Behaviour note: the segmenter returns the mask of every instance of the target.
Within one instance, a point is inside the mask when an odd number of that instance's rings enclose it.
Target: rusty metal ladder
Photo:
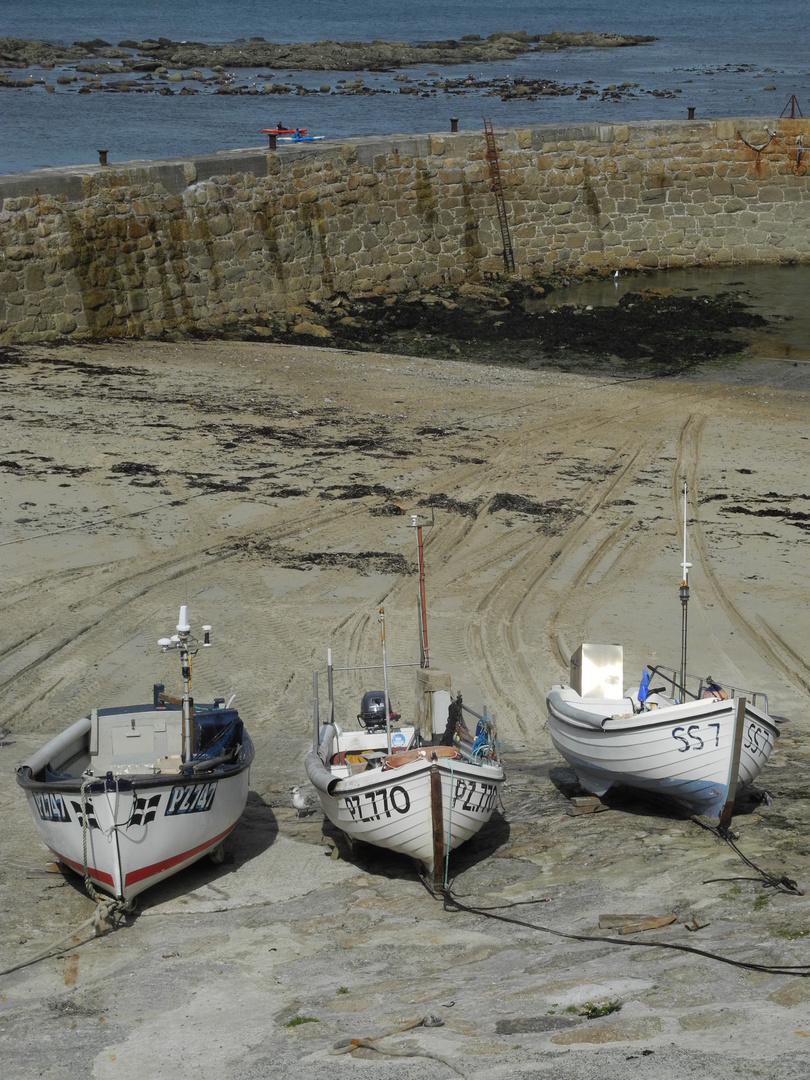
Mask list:
[[[515,273],[515,260],[508,223],[506,207],[497,146],[495,139],[492,120],[484,120],[484,126],[487,150],[486,156],[490,166],[492,187],[494,192],[499,223],[503,244],[503,256],[506,273]]]

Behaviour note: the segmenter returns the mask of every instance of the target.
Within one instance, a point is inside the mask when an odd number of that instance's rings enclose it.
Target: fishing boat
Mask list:
[[[253,745],[236,710],[222,698],[210,704],[195,703],[191,695],[191,661],[201,645],[192,635],[186,606],[182,606],[175,634],[158,642],[164,652],[179,651],[184,687],[182,698],[165,694],[163,684],[154,685],[152,703],[95,709],[69,726],[19,766],[16,778],[26,795],[38,834],[60,863],[83,876],[89,894],[99,900],[96,888],[106,892],[127,911],[139,893],[207,855],[219,863],[224,858],[224,841],[236,826],[246,804]],[[210,646],[210,625],[203,627],[203,647]]]
[[[637,688],[623,689],[623,651],[620,645],[582,644],[571,658],[569,683],[552,686],[546,700],[549,731],[555,747],[573,768],[582,788],[599,797],[618,784],[684,802],[693,813],[716,820],[727,828],[736,795],[752,784],[767,763],[779,732],[775,721],[770,717],[766,693],[719,684],[713,677],[696,677],[686,671],[688,572],[691,565],[686,559],[686,488],[684,484],[684,556],[680,594],[682,606],[682,650],[680,670],[648,664]]]
[[[328,713],[326,724],[320,725],[317,671],[314,675],[313,744],[305,759],[306,772],[319,797],[325,815],[352,843],[360,841],[409,856],[419,864],[435,892],[447,885],[450,853],[481,830],[495,811],[505,778],[494,720],[467,707],[459,694],[452,696],[450,675],[430,667],[425,606],[422,530],[414,516],[419,559],[420,659],[416,674],[416,701],[410,724],[391,709],[386,654],[384,609],[380,608],[383,689],[364,692],[356,729],[343,729],[335,715],[334,673],[369,669],[333,667],[331,648],[327,653]],[[477,720],[474,733],[466,727],[465,713]]]
[[[645,670],[639,689],[627,689],[620,698],[603,692],[621,675],[621,647],[583,644],[572,657],[571,684],[552,686],[546,700],[549,731],[555,747],[571,765],[583,789],[599,797],[618,784],[682,801],[696,814],[719,820],[724,807],[759,775],[769,758],[779,731],[768,713],[766,694],[719,685],[714,679],[689,676],[684,687],[678,671],[655,665]],[[644,688],[651,678],[660,680],[666,685]],[[735,758],[735,736],[741,739]]]

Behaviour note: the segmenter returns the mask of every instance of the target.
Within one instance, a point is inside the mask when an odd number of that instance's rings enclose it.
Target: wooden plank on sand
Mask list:
[[[676,919],[676,915],[672,914],[660,916],[637,914],[604,914],[599,916],[599,927],[603,929],[618,929],[619,933],[626,934],[647,930],[660,928],[671,924]]]

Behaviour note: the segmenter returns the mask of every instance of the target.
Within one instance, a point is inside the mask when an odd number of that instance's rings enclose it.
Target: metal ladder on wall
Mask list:
[[[485,134],[487,149],[486,156],[490,166],[492,187],[494,192],[499,223],[503,244],[503,256],[506,273],[515,273],[515,261],[508,224],[503,185],[500,170],[498,151],[491,118],[488,122],[485,118]]]

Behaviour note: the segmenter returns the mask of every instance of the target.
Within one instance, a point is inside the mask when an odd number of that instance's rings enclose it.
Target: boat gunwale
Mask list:
[[[16,770],[17,783],[26,791],[52,791],[81,792],[82,788],[89,794],[96,794],[108,790],[108,773],[112,771],[112,780],[118,790],[126,790],[195,784],[206,778],[219,780],[238,775],[250,767],[255,755],[255,747],[247,731],[243,727],[243,740],[239,747],[237,761],[218,764],[209,769],[187,770],[180,772],[142,773],[128,773],[109,770],[102,775],[56,776],[51,780],[37,778],[49,763],[45,762],[35,775],[28,761],[22,763]],[[47,749],[49,742],[39,753]]]
[[[677,721],[677,717],[660,715],[654,720],[641,719],[653,716],[652,712],[635,713],[629,717],[601,716],[597,710],[592,713],[562,695],[559,691],[567,689],[576,694],[569,685],[551,688],[546,698],[546,709],[549,722],[553,721],[581,730],[588,730],[598,734],[605,733],[637,732],[670,726]],[[661,707],[661,712],[672,710],[691,711],[698,715],[694,722],[698,722],[701,710],[705,708],[707,717],[713,711],[731,712],[736,699],[706,699],[675,703]],[[746,702],[746,716],[752,711],[757,722],[772,732],[775,739],[781,733],[770,716],[751,703]],[[594,722],[586,722],[565,714],[564,710],[553,706],[552,698],[570,706],[572,711],[594,716]],[[604,699],[618,702],[628,700],[627,696],[621,699]],[[598,699],[584,699],[580,697],[580,701]]]
[[[492,777],[492,782],[501,783],[505,781],[505,775],[502,764],[496,760],[479,763],[465,758],[435,758],[425,757],[394,768],[377,768],[365,769],[357,773],[343,776],[332,773],[335,782],[329,793],[333,798],[342,793],[341,789],[343,784],[351,784],[352,790],[366,786],[379,787],[381,783],[394,784],[428,771],[435,766],[446,775],[462,775],[474,777],[480,774],[479,770],[488,769],[497,774]]]

